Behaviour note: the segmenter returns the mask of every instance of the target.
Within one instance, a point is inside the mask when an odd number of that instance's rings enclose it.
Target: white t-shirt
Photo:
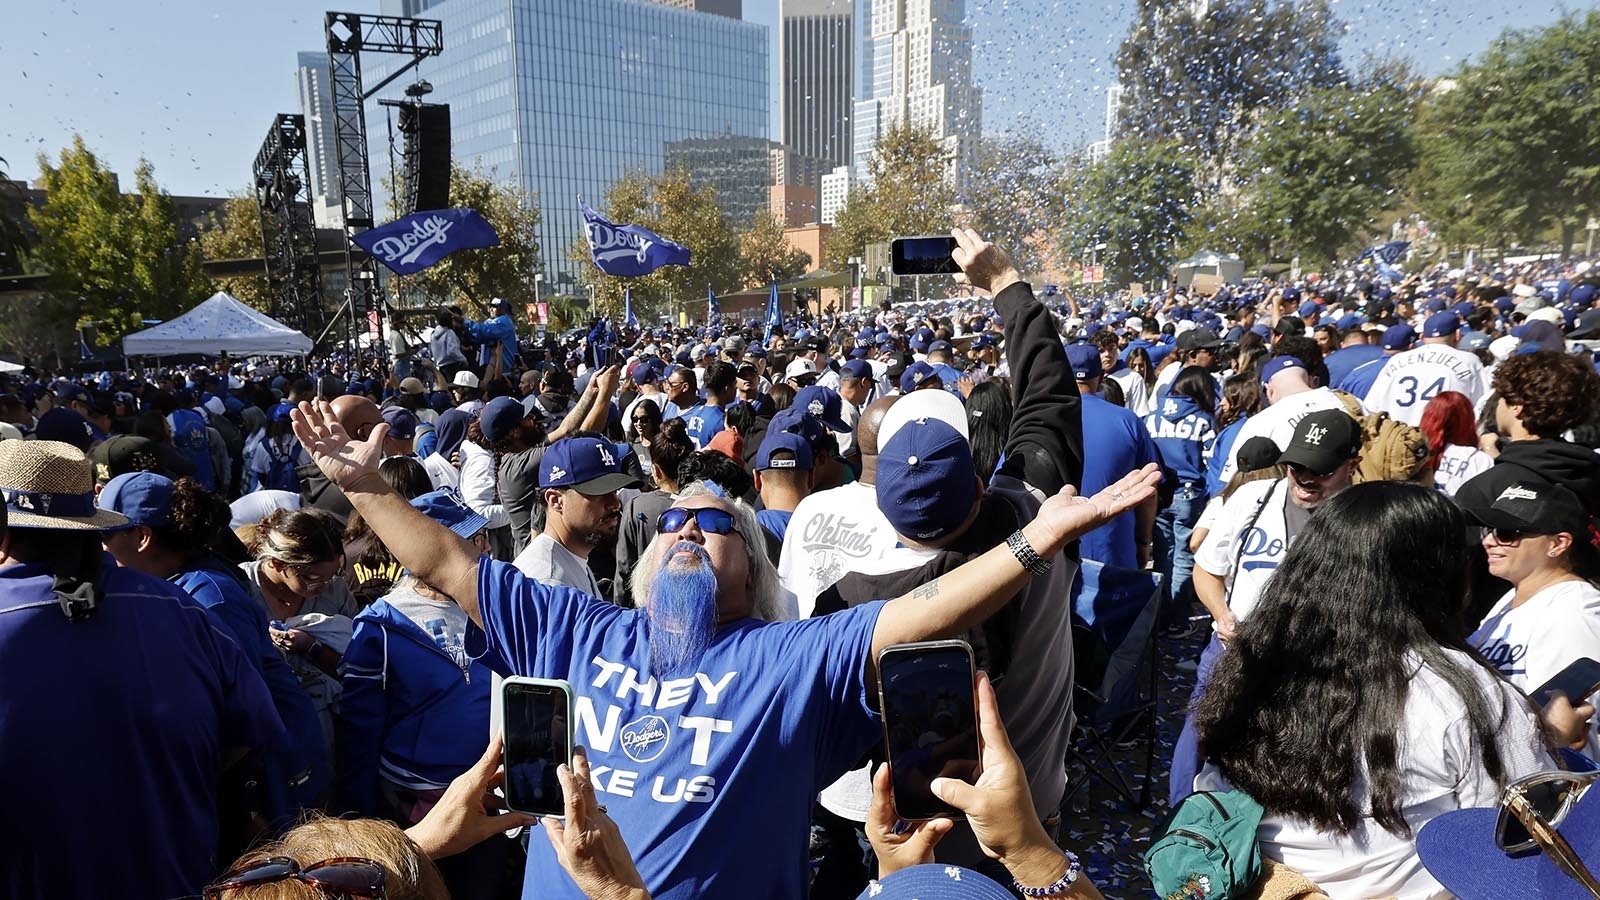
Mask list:
[[[1600,591],[1585,580],[1575,580],[1549,585],[1513,608],[1514,590],[1506,593],[1491,609],[1469,640],[1509,682],[1526,692],[1532,692],[1573,662],[1584,657],[1600,660]],[[1592,754],[1600,744],[1598,726],[1592,722],[1588,751]]]
[[[1475,746],[1462,699],[1440,676],[1418,663],[1407,692],[1401,748],[1402,814],[1411,828],[1412,838],[1398,837],[1367,818],[1348,836],[1332,836],[1312,825],[1268,813],[1256,832],[1263,854],[1298,870],[1336,900],[1395,897],[1399,900],[1429,900],[1450,897],[1425,868],[1416,851],[1414,837],[1423,825],[1441,813],[1457,809],[1494,806],[1502,792],[1486,772]],[[1443,651],[1471,671],[1494,710],[1497,697],[1505,702],[1506,720],[1497,733],[1506,780],[1557,768],[1543,744],[1534,715],[1520,694],[1461,652],[1447,649]],[[1227,789],[1227,782],[1213,766],[1207,765],[1196,779],[1196,790]]]
[[[529,543],[513,561],[513,566],[527,576],[545,584],[563,585],[599,597],[603,597],[597,582],[585,559],[579,557],[563,546],[546,533],[540,533],[531,539]]]
[[[428,474],[435,490],[448,488],[457,489],[460,485],[460,474],[454,465],[435,452],[419,460]]]
[[[1125,408],[1141,417],[1149,414],[1153,409],[1150,391],[1142,376],[1130,369],[1123,369],[1106,377],[1118,384],[1122,388],[1125,399]]]
[[[1286,449],[1293,437],[1295,427],[1302,418],[1313,412],[1331,409],[1344,410],[1345,406],[1329,388],[1316,388],[1291,395],[1282,399],[1248,418],[1231,444],[1228,459],[1221,473],[1221,480],[1225,485],[1237,471],[1237,454],[1247,441],[1256,436],[1270,437],[1280,449]]]
[[[1435,473],[1435,486],[1449,496],[1453,497],[1462,484],[1493,466],[1495,460],[1477,447],[1449,444],[1441,455]]]
[[[1286,554],[1289,543],[1283,505],[1289,501],[1289,486],[1281,479],[1252,482],[1242,486],[1229,498],[1194,557],[1195,565],[1225,580],[1229,608],[1241,623],[1259,601],[1260,592]]]
[[[878,561],[895,549],[898,543],[893,528],[877,507],[875,487],[856,482],[810,495],[802,500],[792,514],[783,543],[778,572],[786,612],[793,618],[808,618],[814,608],[816,596],[837,582],[849,571],[857,571],[865,563]]]
[[[1484,372],[1482,364],[1473,353],[1441,344],[1421,346],[1395,355],[1388,360],[1367,393],[1365,404],[1370,410],[1387,412],[1396,420],[1414,426],[1419,425],[1427,402],[1443,391],[1456,391],[1466,395],[1476,408],[1484,393]]]

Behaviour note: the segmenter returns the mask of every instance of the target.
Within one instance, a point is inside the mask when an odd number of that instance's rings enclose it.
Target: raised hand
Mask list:
[[[561,765],[557,772],[565,800],[565,822],[543,817],[541,821],[562,868],[568,872],[585,895],[592,900],[650,900],[618,826],[608,816],[605,807],[598,804],[590,777],[590,769],[586,754],[582,747],[573,747],[573,765]]]
[[[503,782],[504,774],[500,769],[503,752],[503,738],[497,734],[492,739],[484,754],[474,766],[453,780],[439,800],[421,821],[407,830],[407,834],[429,858],[435,860],[462,852],[498,833],[533,823],[537,818],[523,813],[499,812],[502,802],[491,792]]]
[[[302,401],[291,415],[294,434],[326,477],[347,492],[359,487],[364,479],[379,479],[378,466],[383,456],[383,444],[389,425],[382,423],[374,427],[365,441],[357,441],[348,434],[335,415],[331,403],[320,399],[313,402]]]
[[[959,283],[967,284],[995,295],[1011,284],[1021,281],[1021,277],[1009,257],[1004,251],[987,241],[970,228],[957,227],[951,233],[958,245],[951,257],[963,271],[954,278]]]
[[[1136,507],[1153,496],[1162,476],[1159,465],[1152,463],[1125,476],[1089,498],[1078,496],[1073,485],[1066,486],[1042,505],[1036,520],[1045,527],[1056,545],[1063,545],[1104,524],[1117,515]]]
[[[890,771],[887,763],[879,766],[872,779],[872,798],[864,830],[879,862],[878,878],[884,878],[899,870],[934,862],[934,847],[954,825],[949,818],[937,818],[922,822],[906,823],[906,827],[897,831],[899,820],[892,805]]]

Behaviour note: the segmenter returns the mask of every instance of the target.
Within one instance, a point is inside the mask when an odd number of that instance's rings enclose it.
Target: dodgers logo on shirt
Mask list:
[[[624,753],[633,761],[641,763],[650,762],[659,757],[666,748],[670,740],[670,729],[664,717],[653,715],[647,715],[623,726],[619,735],[619,744]]]

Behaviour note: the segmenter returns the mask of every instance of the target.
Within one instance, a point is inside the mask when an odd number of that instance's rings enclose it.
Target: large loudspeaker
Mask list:
[[[404,156],[400,196],[403,216],[417,211],[447,208],[450,204],[449,198],[451,154],[450,111],[447,104],[401,105],[398,126],[403,136]]]

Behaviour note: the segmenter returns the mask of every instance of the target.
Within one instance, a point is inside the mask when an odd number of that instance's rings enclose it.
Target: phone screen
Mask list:
[[[571,759],[569,692],[557,685],[508,682],[503,685],[505,766],[504,790],[508,807],[516,811],[539,815],[559,816],[564,814],[564,800],[556,769]]]
[[[977,741],[973,662],[970,649],[962,642],[938,642],[934,645],[903,645],[886,649],[880,658],[879,672],[882,707],[895,807],[900,818],[913,821],[941,816],[961,817],[962,813],[939,800],[930,789],[934,777],[956,777],[972,783],[978,775],[979,746]]]
[[[897,237],[891,241],[891,271],[896,275],[914,275],[953,274],[961,271],[951,255],[957,246],[955,238],[947,236]]]
[[[1580,658],[1569,665],[1533,692],[1532,697],[1541,707],[1547,703],[1552,692],[1558,690],[1564,693],[1570,701],[1575,706],[1600,688],[1600,662],[1590,658]]]

